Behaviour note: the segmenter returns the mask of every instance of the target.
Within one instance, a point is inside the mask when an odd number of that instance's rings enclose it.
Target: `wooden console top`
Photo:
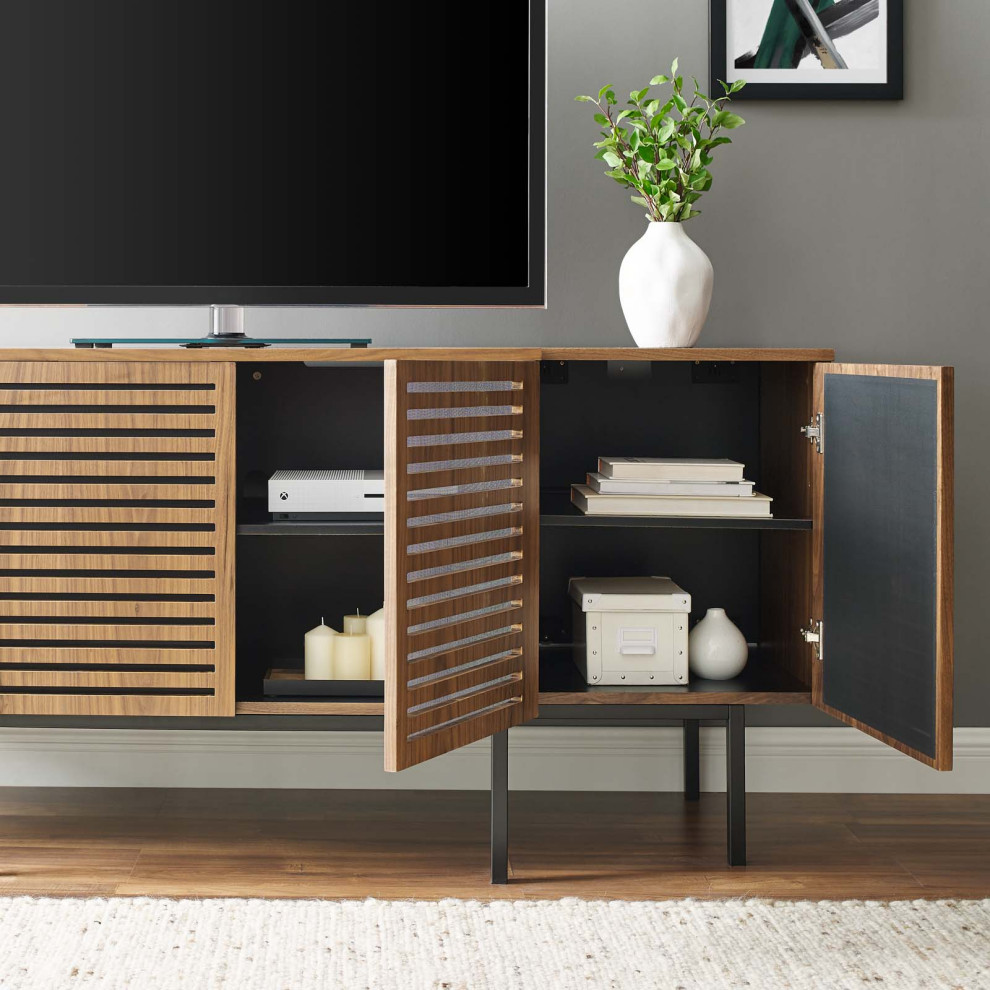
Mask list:
[[[644,361],[830,362],[834,360],[834,350],[829,348],[680,348],[658,349],[589,347],[531,348],[424,347],[420,348],[373,347],[363,348],[313,348],[294,346],[265,348],[119,348],[0,348],[0,361],[31,361],[252,362],[377,362],[386,360],[501,361],[539,360],[582,361]]]

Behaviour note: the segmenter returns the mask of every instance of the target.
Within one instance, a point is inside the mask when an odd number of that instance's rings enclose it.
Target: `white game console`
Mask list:
[[[268,509],[275,520],[298,520],[371,519],[382,517],[384,513],[384,470],[281,470],[274,473],[268,481]]]

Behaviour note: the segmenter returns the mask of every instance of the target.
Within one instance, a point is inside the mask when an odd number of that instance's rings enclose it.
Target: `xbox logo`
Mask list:
[[[284,491],[282,491],[279,495],[280,500],[284,500],[283,501],[288,499],[288,493]]]

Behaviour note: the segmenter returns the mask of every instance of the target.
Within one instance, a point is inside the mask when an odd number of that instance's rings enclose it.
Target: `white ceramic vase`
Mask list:
[[[620,302],[628,327],[638,347],[691,347],[697,341],[709,310],[713,286],[713,266],[704,251],[693,242],[680,222],[649,222],[643,236],[632,245],[621,263],[619,275]]]
[[[748,656],[748,645],[744,636],[722,608],[710,608],[703,619],[691,630],[689,637],[689,669],[692,675],[705,679],[724,680],[737,676],[745,667]]]

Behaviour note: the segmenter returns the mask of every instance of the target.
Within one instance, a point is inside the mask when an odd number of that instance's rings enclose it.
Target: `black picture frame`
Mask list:
[[[828,84],[748,82],[746,86],[733,96],[733,100],[903,100],[903,66],[904,0],[886,0],[888,5],[887,18],[887,81],[882,83],[840,83]],[[719,81],[726,78],[727,66],[727,21],[730,5],[746,0],[710,0],[710,92],[713,97],[723,93]]]

